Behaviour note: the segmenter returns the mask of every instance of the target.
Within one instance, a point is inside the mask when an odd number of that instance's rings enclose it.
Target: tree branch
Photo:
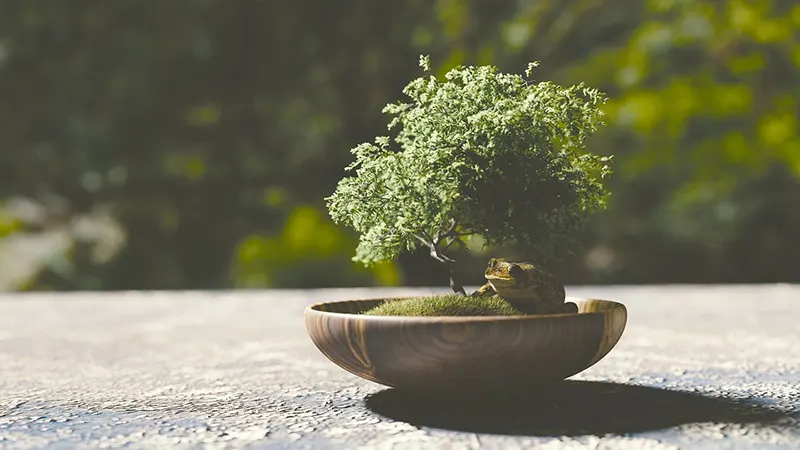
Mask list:
[[[427,247],[429,247],[433,244],[430,242],[429,242],[421,236],[417,234],[413,234],[414,239],[415,238],[421,243]]]
[[[443,263],[450,264],[456,263],[454,262],[456,261],[452,259],[443,254],[437,249],[435,245],[430,245],[430,255],[436,260]]]
[[[454,233],[456,229],[458,224],[456,220],[454,219],[453,218],[450,228],[443,234],[446,236],[448,236]]]

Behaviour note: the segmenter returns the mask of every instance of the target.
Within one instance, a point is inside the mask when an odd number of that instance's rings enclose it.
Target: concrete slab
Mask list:
[[[0,295],[0,449],[120,448],[339,448],[343,449],[468,448],[570,448],[657,449],[800,448],[800,287],[787,285],[568,287],[568,295],[611,299],[624,302],[629,308],[629,325],[619,345],[597,365],[537,397],[486,401],[444,401],[405,395],[347,374],[324,358],[307,338],[302,319],[303,307],[317,301],[427,293],[430,289],[364,289],[291,291],[53,293]]]

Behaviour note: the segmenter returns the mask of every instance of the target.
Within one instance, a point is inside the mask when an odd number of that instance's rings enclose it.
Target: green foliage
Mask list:
[[[248,288],[257,287],[313,288],[337,285],[341,286],[396,285],[400,278],[395,262],[387,262],[367,269],[349,260],[348,255],[355,243],[355,239],[336,226],[316,208],[306,205],[295,207],[289,215],[281,232],[273,237],[255,234],[244,239],[238,247],[233,267],[236,286]]]
[[[419,297],[400,300],[389,301],[362,313],[366,315],[393,316],[505,316],[524,315],[524,313],[512,307],[508,302],[497,296],[489,297],[475,297],[450,294]]]
[[[0,207],[0,238],[8,236],[16,232],[20,227],[19,221],[8,217],[4,214]]]
[[[394,258],[404,251],[413,251],[419,245],[430,247],[433,257],[448,262],[442,251],[465,236],[480,235],[488,245],[513,242],[527,247],[539,261],[562,256],[574,247],[574,233],[582,228],[591,213],[604,206],[607,194],[601,181],[609,175],[608,158],[584,152],[585,141],[603,123],[600,107],[606,98],[599,92],[582,84],[566,87],[550,82],[532,82],[519,75],[501,73],[494,66],[457,67],[449,71],[442,81],[433,76],[416,78],[403,91],[412,101],[387,105],[383,110],[393,117],[388,128],[400,128],[395,139],[383,136],[352,149],[356,159],[347,169],[357,174],[340,181],[334,194],[327,199],[331,218],[362,233],[354,260],[369,264]],[[422,58],[419,65],[429,69],[429,60]],[[529,77],[535,64],[530,64],[527,73]]]
[[[619,161],[609,188],[616,194],[606,213],[600,214],[590,228],[593,245],[586,254],[586,265],[592,272],[586,282],[663,282],[712,280],[723,282],[751,280],[774,281],[797,279],[788,267],[795,266],[800,249],[799,234],[787,230],[800,228],[800,197],[786,193],[800,190],[800,141],[797,94],[800,80],[800,47],[796,38],[800,20],[800,4],[793,0],[681,0],[638,2],[615,0],[590,6],[578,15],[575,2],[537,1],[538,14],[519,13],[514,21],[534,30],[528,43],[513,54],[502,55],[513,60],[529,56],[542,41],[556,42],[551,55],[566,55],[559,63],[547,58],[551,76],[565,81],[584,80],[609,93],[611,100],[604,106],[610,126],[591,143],[599,148],[614,148]],[[558,41],[539,35],[535,17],[576,18]],[[584,55],[573,50],[582,47],[592,51]]]
[[[377,110],[390,100],[391,87],[405,84],[409,71],[398,71],[399,61],[414,60],[420,51],[409,47],[408,24],[425,24],[431,7],[427,2],[387,4],[356,0],[340,4],[329,2],[255,2],[233,3],[204,0],[179,0],[155,4],[77,0],[70,3],[5,2],[0,15],[0,172],[0,201],[21,197],[43,207],[41,223],[23,225],[42,240],[95,210],[110,210],[125,236],[125,244],[107,261],[99,265],[82,252],[61,253],[75,270],[54,272],[42,266],[33,271],[43,274],[31,283],[33,289],[216,289],[236,286],[279,286],[303,284],[300,274],[323,270],[313,252],[286,266],[235,260],[254,235],[283,240],[283,228],[296,206],[310,205],[325,216],[322,198],[332,190],[350,156],[345,149],[356,135],[382,128],[381,117],[365,116],[362,111]],[[379,276],[373,271],[344,270],[327,278],[314,277],[309,283],[325,282],[328,286],[383,283],[397,278]],[[351,245],[353,237],[339,231],[337,245]],[[350,267],[348,249],[335,258]],[[385,15],[396,19],[388,23],[373,18]],[[262,279],[253,273],[260,269],[269,271]],[[290,242],[282,242],[280,249],[294,248]]]
[[[37,205],[37,213],[9,208],[0,220],[0,234],[25,233],[1,246],[3,261],[36,260],[30,272],[43,274],[22,285],[2,285],[43,289],[165,289],[276,286],[377,284],[392,279],[376,272],[349,270],[354,237],[339,229],[336,257],[322,256],[329,234],[308,234],[311,243],[298,246],[287,227],[297,225],[296,210],[313,207],[324,216],[323,197],[332,192],[351,158],[350,145],[385,133],[385,118],[376,113],[417,73],[412,63],[420,53],[432,53],[431,73],[440,78],[457,65],[492,65],[522,69],[530,59],[544,62],[535,75],[566,86],[583,81],[611,97],[602,107],[608,124],[586,142],[596,152],[617,156],[608,207],[587,223],[586,252],[552,267],[569,283],[617,283],[699,281],[797,281],[800,250],[800,142],[797,93],[800,86],[800,6],[796,0],[606,0],[560,0],[468,2],[454,0],[381,2],[362,0],[283,2],[215,2],[208,0],[176,0],[168,2],[72,2],[5,2],[0,19],[0,200],[10,207],[18,200]],[[99,245],[83,234],[65,246],[47,244],[52,236],[87,218],[107,214],[125,237],[119,251],[99,263],[92,255]],[[397,263],[406,284],[431,285],[441,276],[422,252],[401,255]],[[458,260],[477,285],[486,255],[475,252]],[[16,254],[40,254],[39,245],[50,246],[47,258],[19,258],[7,249],[31,241]],[[487,249],[523,258],[529,255],[511,243]],[[348,268],[329,277],[311,274],[332,269],[340,260]],[[108,235],[101,219],[96,236]]]
[[[629,283],[765,281],[798,280],[792,269],[800,252],[800,235],[793,231],[800,228],[800,196],[789,194],[800,190],[800,128],[797,121],[800,54],[796,33],[800,24],[800,4],[794,0],[676,0],[587,2],[579,0],[542,0],[522,3],[508,15],[489,14],[478,4],[460,4],[460,17],[481,17],[482,32],[476,37],[473,22],[452,23],[451,15],[439,17],[441,29],[450,25],[447,32],[434,32],[432,40],[445,40],[461,60],[516,64],[533,57],[546,62],[541,75],[564,83],[584,81],[607,93],[611,99],[603,108],[609,125],[589,142],[593,149],[612,151],[618,160],[607,189],[615,193],[607,208],[587,225],[585,253],[557,270],[578,283]]]

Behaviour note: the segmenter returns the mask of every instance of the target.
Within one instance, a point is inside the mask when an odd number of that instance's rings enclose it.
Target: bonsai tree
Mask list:
[[[541,261],[571,252],[576,243],[574,236],[592,212],[605,205],[607,194],[602,183],[609,174],[608,158],[585,152],[585,141],[602,123],[601,105],[606,99],[599,91],[583,85],[564,87],[550,82],[529,80],[537,63],[530,63],[524,76],[501,73],[493,66],[457,67],[446,73],[444,81],[430,75],[414,79],[403,90],[409,101],[386,105],[383,112],[391,116],[388,129],[398,131],[394,137],[380,136],[351,150],[356,160],[345,169],[355,174],[340,181],[334,193],[326,199],[332,220],[355,229],[361,236],[353,260],[369,265],[424,247],[434,259],[450,268],[450,285],[456,294],[466,294],[455,274],[450,250],[471,235],[481,235],[486,245],[515,243],[527,249],[534,260]],[[424,71],[430,71],[428,56],[419,58]]]

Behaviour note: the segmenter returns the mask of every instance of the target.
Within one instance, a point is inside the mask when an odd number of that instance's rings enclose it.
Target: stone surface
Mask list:
[[[354,377],[328,362],[309,341],[302,322],[303,307],[317,301],[427,293],[433,290],[393,289],[365,290],[9,294],[0,296],[0,449],[97,448],[378,448],[570,448],[657,449],[800,448],[800,286],[766,286],[568,287],[566,295],[613,299],[628,305],[629,325],[618,346],[594,367],[537,396],[502,399],[434,399],[406,395]]]

